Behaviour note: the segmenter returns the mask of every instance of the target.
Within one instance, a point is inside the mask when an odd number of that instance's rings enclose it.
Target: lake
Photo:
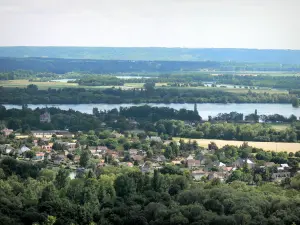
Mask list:
[[[259,115],[268,115],[277,113],[278,114],[288,117],[293,114],[298,117],[300,117],[300,108],[295,108],[290,104],[226,104],[208,103],[203,104],[197,104],[199,114],[200,114],[203,119],[208,119],[208,116],[215,116],[219,113],[228,113],[234,111],[247,115],[253,113],[257,109]],[[47,107],[56,107],[65,110],[71,109],[85,113],[92,114],[92,110],[95,106],[100,110],[110,110],[114,108],[137,106],[145,105],[146,104],[48,104]],[[185,104],[178,104],[174,103],[170,104],[158,104],[150,103],[146,105],[160,107],[168,107],[173,108],[177,110],[184,108],[190,110],[194,110],[194,104],[187,103]],[[3,104],[7,109],[14,108],[21,108],[21,105],[13,105]],[[43,108],[47,106],[41,104],[35,105],[29,104],[28,107],[34,109],[38,107]]]

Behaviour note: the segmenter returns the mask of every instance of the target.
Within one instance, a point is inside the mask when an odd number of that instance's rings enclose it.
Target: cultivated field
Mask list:
[[[22,88],[26,87],[30,84],[32,84],[37,85],[39,89],[58,88],[76,88],[97,89],[102,89],[114,87],[112,86],[80,86],[76,83],[57,82],[53,81],[45,82],[31,82],[27,80],[9,80],[7,81],[0,81],[0,86],[7,87],[17,87]],[[156,83],[156,87],[183,89],[201,89],[220,90],[228,92],[237,93],[247,93],[251,89],[239,88],[231,88],[213,87],[215,88],[209,87],[170,87],[166,85],[168,84],[166,83]],[[260,93],[264,93],[266,92],[272,94],[288,94],[288,91],[284,90],[266,89],[253,89],[255,90],[251,90],[251,92]],[[145,83],[125,83],[124,86],[114,86],[116,88],[129,89],[138,88],[142,88],[144,84]]]
[[[300,143],[288,143],[270,142],[248,142],[248,145],[254,147],[261,148],[266,151],[285,152],[283,151],[290,152],[295,152],[300,151]],[[208,147],[208,143],[209,145],[211,141],[216,143],[218,147],[222,147],[226,145],[231,145],[240,146],[245,142],[241,141],[232,141],[224,140],[206,139],[191,139],[191,141],[192,141],[196,140],[200,146],[204,147]],[[186,141],[190,140],[186,138],[181,138],[182,139]],[[173,139],[178,140],[180,140],[180,138],[175,138]]]
[[[58,88],[74,87],[78,87],[78,84],[76,83],[69,83],[49,81],[50,82],[31,82],[27,80],[9,80],[7,81],[0,81],[0,86],[7,87],[18,87],[22,88],[26,87],[30,84],[32,84],[37,85],[39,89]]]

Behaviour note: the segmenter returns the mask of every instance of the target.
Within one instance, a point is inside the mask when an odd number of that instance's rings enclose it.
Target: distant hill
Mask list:
[[[159,73],[191,71],[258,71],[300,71],[300,65],[269,63],[248,63],[205,61],[157,61],[135,60],[106,60],[84,59],[73,59],[51,58],[41,58],[33,57],[26,58],[0,57],[0,72],[8,72],[18,70],[29,70],[37,72],[51,72],[61,74],[74,71],[80,72],[101,73],[140,73],[157,72]]]
[[[69,59],[91,59],[114,60],[140,60],[151,61],[155,60],[166,61],[215,61],[226,62],[231,61],[238,62],[263,63],[300,64],[300,50],[269,50],[247,49],[227,49],[209,48],[205,49],[171,48],[146,47],[138,48],[134,47],[130,48],[112,47],[0,47],[0,57],[18,57],[16,58],[31,57],[62,58]]]

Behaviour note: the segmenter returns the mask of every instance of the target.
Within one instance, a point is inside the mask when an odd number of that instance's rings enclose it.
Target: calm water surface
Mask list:
[[[209,115],[211,116],[215,116],[219,113],[228,113],[234,111],[241,113],[245,115],[252,113],[257,109],[259,115],[268,115],[276,113],[287,117],[293,114],[298,117],[300,117],[300,108],[293,108],[291,104],[218,104],[208,103],[206,104],[197,104],[199,114],[200,114],[203,119],[207,119]],[[95,106],[100,110],[110,110],[115,108],[137,106],[146,105],[144,104],[50,104],[46,107],[56,107],[65,110],[71,109],[85,113],[92,114],[92,110]],[[177,110],[184,108],[190,110],[194,110],[194,104],[174,104],[147,104],[147,105],[159,107],[168,107],[173,108]],[[34,109],[38,107],[43,109],[47,105],[39,104],[35,105],[29,104],[28,107]],[[21,105],[7,105],[3,105],[8,109],[15,108],[21,108]]]

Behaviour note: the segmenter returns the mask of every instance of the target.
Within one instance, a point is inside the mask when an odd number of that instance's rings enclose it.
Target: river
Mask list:
[[[197,104],[198,111],[200,115],[203,119],[207,119],[209,115],[210,116],[215,116],[220,113],[228,113],[234,111],[247,115],[253,113],[257,109],[259,115],[268,115],[277,113],[278,114],[288,117],[293,114],[298,117],[300,117],[300,108],[295,108],[290,104],[225,104],[207,103],[204,104]],[[110,110],[114,108],[127,107],[145,105],[143,104],[50,104],[46,107],[56,107],[65,110],[71,109],[85,113],[91,114],[94,107],[96,107],[100,110]],[[154,104],[147,104],[151,106],[164,107],[168,107],[173,108],[177,110],[184,108],[190,110],[194,110],[194,104],[187,103],[185,104]],[[29,104],[28,107],[34,109],[38,107],[43,109],[46,105],[39,104],[35,105]],[[11,105],[3,104],[7,109],[16,108],[21,108],[21,105]]]

